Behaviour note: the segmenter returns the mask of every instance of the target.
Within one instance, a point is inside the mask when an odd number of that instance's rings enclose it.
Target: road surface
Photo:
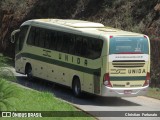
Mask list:
[[[159,115],[160,113],[160,100],[155,99],[147,97],[142,96],[136,97],[116,98],[109,98],[94,96],[85,94],[82,99],[74,97],[71,90],[68,88],[57,85],[56,85],[53,83],[38,79],[33,79],[35,80],[29,81],[27,80],[26,76],[25,76],[15,73],[17,77],[18,78],[17,83],[21,85],[35,90],[42,91],[47,91],[53,93],[56,97],[68,102],[85,111],[98,111],[96,112],[100,114],[103,113],[99,111],[127,111],[134,114],[132,111],[158,111]],[[160,118],[158,117],[114,117],[103,117],[104,113],[101,117],[96,117],[100,120],[136,120],[160,120]],[[105,115],[110,113],[105,112]]]

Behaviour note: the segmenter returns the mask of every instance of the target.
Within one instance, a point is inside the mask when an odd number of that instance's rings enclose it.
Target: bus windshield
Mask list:
[[[109,50],[110,52],[108,53],[113,54],[147,54],[149,53],[148,42],[147,38],[143,37],[114,37],[110,39],[110,50]]]

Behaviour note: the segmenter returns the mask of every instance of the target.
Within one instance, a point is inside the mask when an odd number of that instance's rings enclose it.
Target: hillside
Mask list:
[[[18,28],[20,24],[26,20],[30,19],[41,18],[51,18],[74,19],[80,19],[98,22],[100,22],[107,26],[118,28],[125,30],[143,33],[148,35],[151,39],[152,55],[152,71],[151,69],[152,77],[152,81],[159,82],[160,78],[160,0],[111,0],[54,0],[46,0],[48,1],[40,0],[1,0],[0,3],[0,52],[4,52],[3,53],[13,57],[14,55],[14,45],[10,44],[10,35],[13,30]]]

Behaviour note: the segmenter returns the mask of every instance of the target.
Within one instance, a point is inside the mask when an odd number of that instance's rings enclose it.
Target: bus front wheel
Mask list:
[[[80,81],[77,77],[73,82],[72,88],[73,92],[76,97],[81,97],[81,86]]]

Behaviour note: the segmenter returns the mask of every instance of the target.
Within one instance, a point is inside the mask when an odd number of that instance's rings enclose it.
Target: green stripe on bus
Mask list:
[[[20,59],[21,57],[25,57],[36,60],[40,60],[39,61],[51,64],[56,65],[63,67],[64,67],[75,70],[83,72],[90,74],[99,75],[101,74],[101,68],[94,69],[88,68],[85,67],[72,64],[61,61],[60,61],[53,59],[40,56],[28,53],[22,53],[16,56],[16,60]]]
[[[145,80],[146,78],[146,76],[138,76],[126,77],[122,76],[124,77],[112,77],[114,76],[110,77],[110,80],[113,81],[130,81],[141,80]]]

